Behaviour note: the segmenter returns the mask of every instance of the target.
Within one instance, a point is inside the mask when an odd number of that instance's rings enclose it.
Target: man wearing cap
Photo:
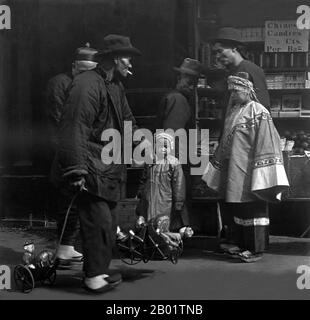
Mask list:
[[[96,293],[105,292],[121,282],[120,274],[109,275],[108,270],[112,256],[112,248],[115,242],[116,227],[115,214],[115,209],[120,196],[120,188],[125,168],[125,164],[107,163],[101,157],[102,149],[108,143],[101,138],[104,131],[108,129],[115,129],[119,131],[123,142],[124,121],[132,121],[133,131],[137,127],[125,95],[124,88],[119,80],[118,75],[126,76],[130,72],[132,56],[140,55],[140,51],[132,46],[129,38],[124,36],[111,34],[105,37],[97,55],[98,65],[96,69],[82,73],[74,78],[66,103],[60,131],[60,138],[57,155],[58,177],[61,183],[81,191],[76,201],[80,219],[80,225],[84,259],[84,270],[85,274],[84,287],[89,291]]]
[[[188,132],[191,127],[194,127],[193,112],[194,107],[190,105],[193,98],[194,91],[197,85],[198,79],[201,74],[202,68],[201,63],[197,60],[189,58],[185,58],[180,67],[175,67],[174,69],[178,75],[176,88],[164,96],[159,105],[157,129],[165,129],[163,130],[171,129],[175,131],[179,129],[184,129]],[[190,191],[190,181],[189,166],[183,163],[183,169],[186,181],[186,194],[189,195]],[[189,224],[188,209],[189,204],[186,201],[181,212],[181,216],[185,225]],[[178,157],[186,152],[182,150],[188,150],[187,146],[182,147],[179,140],[175,142],[175,155]],[[186,154],[186,158],[188,162],[188,158]]]
[[[248,60],[244,59],[242,52],[242,48],[244,44],[241,39],[240,31],[234,28],[230,27],[226,27],[219,29],[216,37],[210,40],[213,45],[213,51],[216,56],[217,61],[225,67],[228,71],[230,75],[234,75],[239,72],[247,72],[249,75],[249,80],[253,83],[256,93],[258,99],[260,103],[269,109],[270,105],[270,99],[267,87],[265,76],[263,69],[258,66],[252,62]]]
[[[85,47],[81,47],[76,50],[74,54],[74,57],[70,72],[61,73],[55,76],[48,81],[45,95],[46,101],[46,109],[49,125],[50,139],[52,149],[55,150],[57,142],[57,134],[63,112],[65,102],[68,90],[72,82],[72,79],[78,74],[84,71],[91,70],[95,68],[97,64],[94,60],[97,50],[89,47],[89,43],[86,43]]]
[[[48,116],[50,156],[51,160],[54,158],[58,141],[58,135],[61,119],[64,112],[65,102],[70,86],[74,77],[80,73],[85,71],[94,69],[98,63],[94,60],[96,52],[98,51],[90,47],[89,43],[86,43],[85,47],[81,47],[76,50],[74,54],[74,60],[71,67],[71,72],[63,73],[57,75],[48,81],[46,92],[46,111]],[[76,263],[81,263],[82,258],[82,254],[74,249],[74,245],[76,240],[79,229],[78,216],[75,206],[73,206],[69,216],[63,233],[62,240],[58,247],[57,256],[59,260],[59,268],[69,268]],[[71,200],[71,198],[56,191],[57,223],[58,236],[60,238],[62,231],[66,212]]]

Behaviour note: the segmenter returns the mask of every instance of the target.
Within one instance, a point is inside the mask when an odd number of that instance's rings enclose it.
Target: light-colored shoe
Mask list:
[[[65,245],[60,245],[57,251],[56,256],[58,258],[62,260],[67,260],[80,261],[80,263],[83,259],[83,255],[77,251],[75,250],[73,246]]]
[[[97,275],[99,276],[91,277],[86,277],[83,282],[83,288],[89,292],[98,294],[100,293],[104,293],[114,288],[114,287],[109,284],[104,278],[105,275]]]
[[[251,251],[245,250],[247,251],[240,252],[238,255],[239,258],[244,262],[249,263],[258,261],[262,259],[263,255],[262,253],[252,253]]]

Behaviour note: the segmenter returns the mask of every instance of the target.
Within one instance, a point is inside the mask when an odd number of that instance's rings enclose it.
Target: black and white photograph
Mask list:
[[[310,1],[302,0],[0,0],[0,300],[28,301],[47,300],[101,301],[100,314],[107,319],[149,317],[203,319],[218,315],[248,317],[247,302],[250,310],[261,315],[268,302],[310,300],[310,118],[309,53]],[[278,307],[284,315],[290,304],[282,303]]]

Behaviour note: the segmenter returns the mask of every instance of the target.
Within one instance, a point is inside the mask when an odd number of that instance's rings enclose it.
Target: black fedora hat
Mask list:
[[[185,58],[180,67],[175,67],[174,70],[178,72],[195,76],[199,77],[201,75],[202,69],[202,64],[197,60],[189,58]]]
[[[103,40],[103,44],[100,50],[99,51],[99,55],[123,55],[136,56],[141,55],[141,51],[134,47],[133,47],[131,43],[130,38],[125,36],[114,34],[110,34],[106,36],[105,36]]]
[[[237,45],[244,45],[241,38],[241,33],[238,29],[231,27],[223,27],[218,30],[216,35],[215,37],[210,39],[210,42],[214,43],[217,42],[226,41],[224,42],[229,42],[233,43]]]

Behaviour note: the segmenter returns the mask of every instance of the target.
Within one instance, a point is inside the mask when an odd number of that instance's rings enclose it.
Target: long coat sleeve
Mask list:
[[[178,210],[178,211],[182,209],[186,198],[186,188],[185,179],[181,164],[178,164],[173,167],[172,182],[173,198],[174,210]]]
[[[116,143],[116,147],[122,149],[118,151],[123,152],[124,121],[132,121],[133,131],[137,128],[136,123],[128,104],[123,87],[120,82],[116,81],[110,82],[106,80],[103,71],[96,69],[97,70],[87,71],[75,77],[66,101],[65,110],[61,123],[59,145],[56,158],[55,173],[58,174],[58,182],[62,178],[66,178],[84,176],[86,180],[86,186],[89,192],[110,201],[117,201],[120,197],[120,185],[124,178],[124,174],[126,169],[122,160],[120,163],[108,163],[103,161],[102,154],[103,147],[109,142],[102,140],[102,133],[108,129],[115,129],[120,133],[121,139],[120,143]]]
[[[58,132],[60,124],[61,119],[64,112],[64,107],[67,96],[68,91],[72,82],[72,78],[65,73],[61,73],[50,79],[47,84],[45,92],[45,112],[48,123],[47,122],[48,130],[48,137],[49,141],[52,145],[52,149],[55,150],[58,140]]]

